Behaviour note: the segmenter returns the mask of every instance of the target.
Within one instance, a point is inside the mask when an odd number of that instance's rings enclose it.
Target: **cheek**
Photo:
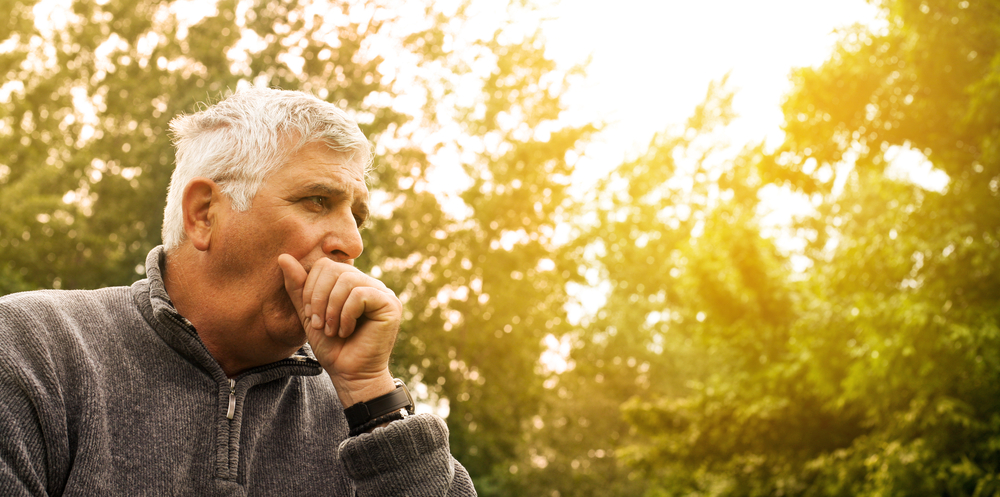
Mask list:
[[[276,259],[280,252],[280,242],[288,237],[275,232],[275,223],[262,222],[248,217],[238,220],[220,234],[218,240],[224,254],[225,264],[229,272],[243,275],[245,277],[262,274],[267,278],[273,270],[279,270]]]
[[[301,222],[293,222],[291,223],[284,223],[280,226],[276,226],[273,235],[274,243],[280,247],[281,253],[287,253],[300,260],[304,259],[319,247],[323,238],[323,233],[319,228],[312,224]]]

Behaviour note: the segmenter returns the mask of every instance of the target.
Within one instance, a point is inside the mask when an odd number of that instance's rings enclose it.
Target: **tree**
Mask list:
[[[556,226],[575,215],[576,205],[567,194],[571,152],[596,129],[559,124],[560,95],[579,70],[561,71],[547,58],[538,32],[520,36],[509,20],[486,38],[462,32],[470,2],[444,12],[436,4],[392,1],[272,2],[221,0],[194,19],[174,2],[81,0],[46,13],[34,2],[8,1],[4,10],[11,13],[0,34],[0,69],[5,75],[0,120],[0,294],[43,287],[84,288],[128,284],[139,276],[146,253],[158,243],[165,192],[175,158],[165,130],[172,116],[191,112],[248,82],[309,91],[352,112],[377,148],[371,188],[376,203],[371,228],[363,232],[367,252],[356,263],[384,280],[405,301],[405,320],[391,367],[422,394],[420,401],[448,407],[453,452],[472,473],[481,495],[509,495],[531,486],[515,468],[530,463],[528,430],[543,401],[545,373],[538,366],[545,336],[565,334],[566,282],[578,278],[572,252],[556,238]],[[459,208],[445,209],[429,178],[448,165],[458,166],[468,179],[457,187]],[[510,6],[511,20],[531,10],[530,4]],[[456,89],[472,86],[471,97],[458,98]],[[444,148],[461,158],[448,164]]]
[[[799,292],[784,255],[761,232],[758,204],[764,164],[760,147],[732,148],[718,137],[734,116],[731,109],[733,93],[724,80],[710,87],[707,97],[682,130],[657,136],[644,156],[621,165],[601,188],[601,217],[593,235],[602,241],[599,260],[611,287],[607,303],[600,312],[575,362],[605,366],[594,378],[601,383],[613,378],[615,403],[624,410],[624,418],[608,416],[621,439],[607,442],[646,494],[681,492],[722,484],[722,477],[702,477],[706,460],[720,459],[722,467],[748,463],[727,460],[733,452],[762,450],[780,439],[773,419],[813,399],[807,392],[772,390],[778,385],[770,365],[788,357],[788,339],[800,309]],[[732,437],[731,425],[740,419],[752,424],[742,436]],[[785,448],[793,448],[797,441],[786,441]]]
[[[1000,11],[996,2],[917,2],[901,0],[880,4],[889,28],[877,33],[858,27],[846,31],[839,46],[823,66],[794,72],[795,88],[784,103],[786,142],[776,153],[759,155],[757,171],[763,182],[785,185],[812,196],[818,209],[793,228],[809,242],[804,252],[813,265],[781,286],[790,289],[793,314],[778,336],[778,350],[763,365],[740,364],[689,395],[630,404],[624,411],[639,432],[662,435],[632,450],[635,465],[662,483],[660,492],[718,495],[815,494],[828,495],[992,495],[1000,491],[998,443],[1000,430],[997,294],[998,221],[996,196],[1000,167],[997,158],[997,45]],[[889,160],[902,149],[918,150],[935,168],[947,174],[948,184],[940,192],[925,188],[902,176]],[[721,348],[734,349],[728,338]]]
[[[428,112],[423,128],[432,130],[456,124],[465,130],[462,138],[439,146],[451,148],[469,181],[459,189],[457,207],[435,212],[422,206],[439,202],[429,190],[428,170],[409,157],[396,167],[399,189],[391,192],[396,209],[371,229],[377,269],[404,300],[407,310],[396,351],[397,361],[408,365],[414,380],[428,387],[430,399],[447,399],[453,451],[474,477],[480,495],[516,495],[533,488],[530,477],[531,426],[546,393],[541,385],[545,377],[538,364],[546,335],[566,333],[566,282],[575,279],[577,266],[570,248],[556,239],[557,225],[571,219],[577,206],[567,191],[572,165],[568,154],[596,130],[593,125],[567,126],[559,123],[561,93],[576,71],[560,72],[547,57],[537,31],[521,35],[509,24],[484,39],[475,39],[434,61],[450,68],[469,68],[487,63],[493,69],[482,80],[475,98],[448,109],[455,121],[442,114]],[[512,6],[508,15],[515,19],[523,11]],[[453,79],[445,83],[453,87],[460,84]]]
[[[192,25],[182,19],[172,3],[143,1],[73,2],[70,9],[52,5],[48,13],[37,3],[13,1],[3,7],[11,14],[0,35],[9,48],[0,55],[0,70],[5,74],[4,95],[7,102],[0,111],[0,149],[5,151],[0,161],[0,270],[0,293],[37,288],[85,288],[130,283],[141,270],[145,253],[158,243],[166,187],[172,170],[173,152],[167,137],[167,122],[177,114],[196,111],[197,102],[212,100],[252,78],[285,88],[314,90],[332,102],[351,103],[373,137],[403,117],[386,105],[373,103],[365,97],[386,90],[392,82],[376,76],[379,59],[365,52],[362,42],[377,35],[382,24],[378,20],[321,22],[296,1],[252,5],[241,12],[234,1],[219,1],[214,12]],[[327,7],[347,16],[353,9],[346,3]]]

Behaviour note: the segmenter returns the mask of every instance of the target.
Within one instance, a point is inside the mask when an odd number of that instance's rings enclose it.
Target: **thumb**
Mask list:
[[[297,312],[302,316],[303,315],[303,304],[302,300],[303,290],[308,274],[298,260],[287,254],[281,254],[278,259],[278,264],[283,274],[285,288]]]

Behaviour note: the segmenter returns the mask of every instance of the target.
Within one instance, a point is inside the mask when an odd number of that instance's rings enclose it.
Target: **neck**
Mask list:
[[[184,245],[167,252],[163,273],[164,286],[177,312],[191,322],[205,346],[229,377],[234,377],[251,368],[271,363],[288,357],[295,353],[302,344],[274,344],[266,331],[260,304],[252,301],[253,297],[232,287],[237,285],[225,283],[226,278],[217,277],[206,262],[204,253],[197,250],[189,244]]]

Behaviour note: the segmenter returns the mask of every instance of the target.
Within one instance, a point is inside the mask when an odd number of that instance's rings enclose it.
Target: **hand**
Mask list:
[[[401,320],[402,306],[396,295],[380,281],[365,274],[352,266],[323,258],[318,260],[307,273],[299,261],[287,254],[279,256],[278,263],[284,275],[284,283],[314,353],[333,381],[344,407],[391,392],[395,387],[388,369],[388,363]]]

